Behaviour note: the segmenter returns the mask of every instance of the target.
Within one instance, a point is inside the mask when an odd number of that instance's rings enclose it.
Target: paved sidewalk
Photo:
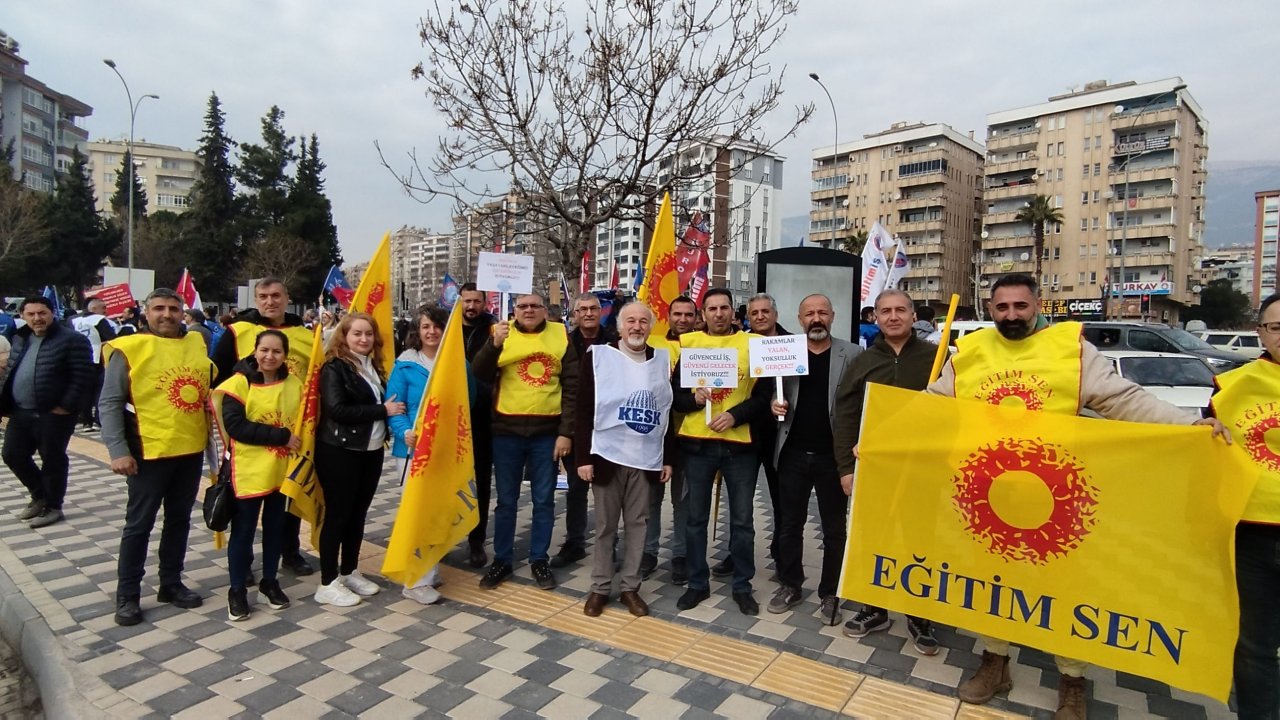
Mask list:
[[[601,619],[583,617],[580,604],[590,583],[586,563],[559,573],[561,588],[550,593],[534,589],[522,562],[514,579],[492,593],[478,589],[474,570],[462,569],[460,552],[446,559],[444,603],[426,607],[400,597],[399,590],[379,578],[384,591],[356,608],[319,607],[311,598],[319,578],[280,577],[293,606],[277,613],[258,603],[249,621],[226,622],[226,553],[214,549],[195,509],[187,581],[205,597],[205,606],[192,612],[154,603],[154,564],[144,582],[144,624],[123,629],[112,622],[116,553],[123,516],[124,485],[105,465],[100,444],[77,436],[64,523],[33,531],[14,517],[26,503],[22,487],[0,467],[0,567],[33,612],[23,615],[25,634],[51,630],[52,642],[23,644],[24,658],[42,687],[49,716],[210,717],[512,717],[824,717],[842,712],[865,717],[1051,717],[1056,703],[1056,676],[1050,656],[1023,648],[1012,666],[1016,689],[983,708],[958,704],[953,691],[964,671],[977,665],[974,636],[940,628],[941,653],[925,658],[911,649],[900,617],[889,630],[855,642],[815,618],[816,596],[788,614],[745,617],[738,612],[724,584],[712,580],[712,599],[684,614],[674,608],[682,589],[668,584],[666,557],[642,591],[654,616],[635,620],[615,603]],[[1231,717],[1225,705],[1122,673],[1090,668],[1090,717]],[[398,479],[389,466],[369,517],[365,574],[376,576],[399,498]],[[762,483],[757,499],[757,599],[765,605],[774,587],[767,579],[768,500]],[[806,531],[808,576],[817,578],[817,524]],[[528,553],[528,507],[520,518],[515,557]],[[20,603],[6,592],[0,619],[6,627]],[[727,541],[722,535],[713,554],[726,555]],[[555,543],[564,530],[558,520]]]

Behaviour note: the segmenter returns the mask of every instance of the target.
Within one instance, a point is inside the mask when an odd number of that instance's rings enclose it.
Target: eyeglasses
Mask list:
[[[1268,323],[1259,323],[1258,327],[1262,330],[1270,334],[1280,334],[1280,322],[1270,322]]]
[[[543,309],[545,305],[539,304],[531,304],[528,303],[524,304],[518,304],[514,306],[518,310],[530,310]]]

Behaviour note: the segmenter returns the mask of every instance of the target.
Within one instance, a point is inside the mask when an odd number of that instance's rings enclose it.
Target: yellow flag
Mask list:
[[[385,233],[382,239],[359,283],[350,306],[350,311],[367,313],[374,318],[383,347],[383,364],[384,378],[390,375],[395,359],[393,312],[393,296],[390,277],[390,233]]]
[[[290,454],[285,478],[280,491],[290,499],[290,511],[310,524],[312,531],[312,546],[319,547],[318,538],[324,515],[324,498],[315,470],[314,458],[319,410],[319,377],[321,368],[324,363],[324,351],[321,326],[317,324],[314,332],[307,369],[306,377],[302,378],[304,387],[301,405],[292,431],[302,440],[300,449]]]
[[[663,199],[655,223],[654,230],[646,258],[643,283],[637,292],[637,298],[651,308],[655,316],[655,322],[651,332],[652,336],[665,339],[669,326],[669,303],[681,295],[682,290],[676,264],[676,235],[670,196],[668,192]]]
[[[477,525],[479,516],[472,483],[474,474],[469,388],[459,303],[454,309],[434,364],[415,424],[416,438],[401,501],[391,534],[382,569],[383,576],[407,586],[413,585]]]
[[[1233,554],[1234,530],[1254,485],[1242,451],[1212,438],[1209,428],[1108,421],[998,406],[873,385],[868,388],[849,537],[839,595],[1152,679],[1226,701],[1229,692],[1239,613]]]

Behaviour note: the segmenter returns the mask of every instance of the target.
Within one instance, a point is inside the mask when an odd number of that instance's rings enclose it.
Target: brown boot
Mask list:
[[[1086,720],[1086,680],[1082,677],[1072,677],[1061,674],[1059,684],[1059,706],[1054,716],[1055,720]]]
[[[1008,666],[1009,657],[983,651],[981,665],[973,676],[958,686],[958,697],[965,702],[975,704],[983,704],[989,701],[995,694],[1011,690],[1012,682]]]

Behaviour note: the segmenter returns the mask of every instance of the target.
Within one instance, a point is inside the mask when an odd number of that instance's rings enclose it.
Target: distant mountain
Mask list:
[[[1208,164],[1208,175],[1204,240],[1206,246],[1213,248],[1236,244],[1251,244],[1253,240],[1256,209],[1254,192],[1280,188],[1280,161],[1232,161],[1212,162]]]
[[[1280,188],[1280,161],[1210,161],[1206,205],[1206,223],[1204,238],[1206,246],[1214,248],[1238,244],[1251,244],[1253,239],[1256,207],[1254,192]],[[806,214],[782,218],[783,246],[793,246],[807,234],[809,218]]]

